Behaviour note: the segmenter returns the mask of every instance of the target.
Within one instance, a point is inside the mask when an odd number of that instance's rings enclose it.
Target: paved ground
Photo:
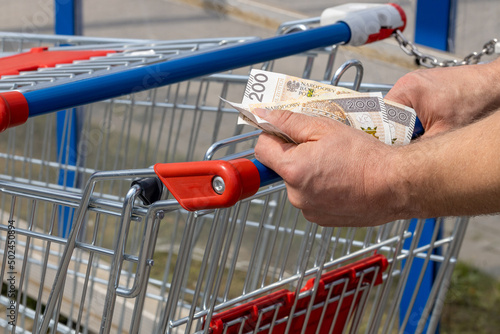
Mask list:
[[[243,0],[152,0],[143,1],[123,0],[85,0],[83,5],[84,21],[84,34],[90,36],[142,38],[147,39],[175,39],[232,36],[252,36],[269,37],[273,35],[278,22],[318,16],[323,8],[343,2],[338,0],[296,1],[269,0],[265,1]],[[457,12],[457,54],[462,56],[473,50],[479,49],[483,43],[493,37],[500,24],[496,19],[500,11],[500,3],[486,0],[470,1],[460,0]],[[339,54],[337,62],[353,58],[361,59],[365,66],[365,81],[380,83],[393,83],[405,73],[415,68],[411,59],[404,56],[393,40],[373,46],[358,48],[344,48]],[[472,218],[460,256],[461,259],[471,263],[495,275],[500,278],[500,218],[496,216]],[[40,0],[34,1],[20,0],[3,3],[0,15],[0,30],[17,31],[32,33],[53,33],[53,0]],[[407,34],[411,39],[415,12],[413,0],[396,1],[405,8],[409,17]]]

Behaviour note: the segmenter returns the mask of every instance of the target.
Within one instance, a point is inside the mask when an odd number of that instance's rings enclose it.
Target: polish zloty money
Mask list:
[[[252,69],[242,103],[243,105],[258,102],[277,102],[300,98],[311,98],[320,97],[325,94],[331,94],[340,95],[349,94],[356,95],[360,93],[349,89],[334,86],[314,81],[267,71]],[[389,104],[380,110],[387,113],[390,107],[391,115],[382,115],[383,119],[387,120],[389,124],[389,132],[385,136],[384,142],[396,145],[407,145],[411,139],[416,118],[416,114],[413,109],[385,99],[382,104]],[[241,116],[238,121],[238,124],[248,124],[249,118]]]
[[[386,106],[387,120],[388,118],[392,138],[391,143],[393,145],[400,146],[409,144],[412,138],[414,128],[416,119],[416,112],[411,108],[395,102],[385,99],[384,101]]]
[[[278,134],[282,138],[291,141],[286,134],[260,118],[254,114],[254,109],[261,108],[271,110],[286,110],[311,116],[328,117],[365,132],[385,143],[390,144],[391,139],[388,121],[385,116],[385,106],[383,102],[381,93],[359,93],[355,95],[348,94],[338,95],[334,93],[330,93],[314,98],[305,98],[276,102],[251,104],[247,105],[241,104],[232,104],[246,119],[251,124],[258,127],[267,132]]]
[[[340,95],[345,94],[358,93],[355,91],[344,88],[321,83],[316,81],[309,80],[283,74],[265,71],[256,69],[252,69],[246,87],[242,104],[277,102],[298,99],[304,97],[317,97],[326,93],[331,93]]]
[[[281,138],[286,141],[296,143],[293,139],[276,127],[251,112],[249,105],[234,103],[220,98],[225,102],[232,106],[234,108],[239,111],[239,124],[245,124],[253,126],[267,133],[269,133]]]

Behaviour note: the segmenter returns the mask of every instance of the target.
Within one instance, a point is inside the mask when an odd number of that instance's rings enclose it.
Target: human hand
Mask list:
[[[487,115],[500,107],[500,83],[497,78],[500,71],[500,60],[487,64],[418,70],[403,76],[388,93],[385,98],[414,108],[425,130],[424,137],[429,137],[442,132],[467,125]]]
[[[386,223],[398,217],[401,205],[393,187],[394,182],[398,182],[397,171],[390,166],[394,161],[393,154],[396,149],[361,131],[327,118],[313,117],[280,110],[267,111],[262,108],[255,113],[287,134],[298,144],[288,143],[275,136],[267,134],[261,134],[255,149],[255,156],[262,163],[272,169],[282,177],[286,184],[290,202],[296,207],[302,210],[304,217],[310,221],[326,226],[371,226]]]

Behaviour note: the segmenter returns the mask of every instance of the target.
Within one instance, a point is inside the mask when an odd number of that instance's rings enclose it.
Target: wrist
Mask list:
[[[418,178],[421,171],[418,166],[423,159],[424,151],[413,145],[399,147],[391,147],[390,151],[384,164],[383,172],[384,176],[383,178],[385,190],[385,198],[386,208],[391,220],[415,218],[423,217],[424,213],[420,204],[418,190],[415,183]]]
[[[396,214],[398,219],[407,218],[428,218],[432,217],[486,214],[499,212],[500,208],[498,201],[500,194],[500,163],[497,152],[500,141],[494,130],[500,119],[500,111],[494,113],[486,118],[460,129],[441,134],[431,138],[419,140],[412,144],[395,149],[392,154],[393,165],[388,170],[386,178],[388,183],[393,191],[394,204],[392,208]]]
[[[413,166],[407,155],[406,150],[407,146],[397,147],[386,146],[385,152],[378,152],[377,159],[369,168],[368,188],[365,193],[371,194],[371,200],[376,203],[381,220],[387,222],[402,219],[417,217],[419,210],[416,202],[412,200],[414,198],[412,184],[411,170]]]

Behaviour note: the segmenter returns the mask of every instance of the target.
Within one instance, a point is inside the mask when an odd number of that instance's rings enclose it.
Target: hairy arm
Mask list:
[[[429,137],[441,132],[461,127],[481,118],[500,108],[500,59],[498,59],[490,63],[484,64],[444,68],[424,69],[411,72],[400,78],[386,96],[387,99],[409,106],[415,109],[426,131],[424,137]]]
[[[255,150],[257,159],[274,170],[285,179],[290,202],[301,210],[308,220],[326,226],[368,226],[381,224],[397,219],[417,217],[424,218],[437,216],[486,214],[500,212],[500,137],[495,133],[500,121],[500,111],[494,112],[478,121],[458,129],[423,139],[404,147],[394,147],[383,144],[371,136],[332,120],[295,114],[285,111],[261,112],[261,116],[291,136],[298,144],[287,143],[274,136],[264,134],[260,137]]]
[[[497,133],[500,122],[500,111],[496,111],[476,122],[456,130],[441,134],[429,139],[419,141],[398,150],[395,163],[398,169],[401,184],[398,188],[403,199],[403,207],[409,208],[403,218],[416,217],[424,217],[470,215],[488,214],[500,212],[500,137]]]

